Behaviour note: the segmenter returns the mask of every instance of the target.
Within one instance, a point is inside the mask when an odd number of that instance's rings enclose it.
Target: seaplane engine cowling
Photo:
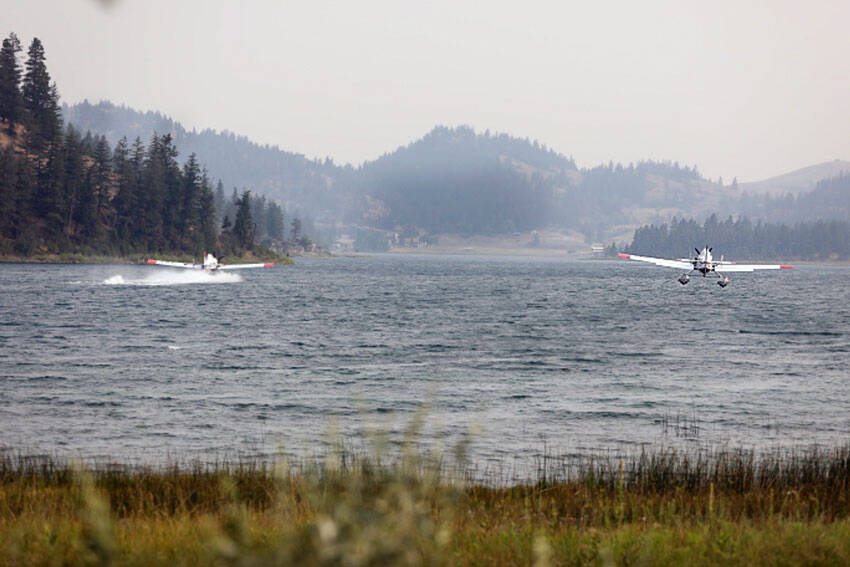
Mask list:
[[[683,273],[683,275],[682,273],[678,279],[678,280],[682,285],[686,285],[689,282],[690,278],[688,275]]]

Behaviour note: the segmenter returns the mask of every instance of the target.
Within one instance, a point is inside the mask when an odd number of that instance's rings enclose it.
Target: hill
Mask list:
[[[279,202],[288,210],[299,210],[312,216],[336,215],[338,211],[337,202],[329,193],[332,179],[339,176],[341,169],[328,160],[311,160],[300,154],[284,151],[275,146],[257,144],[242,136],[226,131],[218,132],[212,129],[188,130],[180,123],[157,112],[143,112],[104,101],[94,104],[85,102],[63,107],[63,118],[82,132],[89,131],[104,136],[113,147],[124,136],[131,142],[138,137],[146,144],[155,134],[162,135],[169,134],[183,159],[195,152],[206,165],[211,179],[220,179],[228,190],[235,187],[251,189]]]
[[[356,168],[313,159],[272,146],[263,146],[229,132],[187,130],[179,122],[155,112],[141,112],[108,102],[84,103],[64,107],[65,118],[83,132],[89,130],[114,142],[122,137],[147,139],[155,133],[169,133],[182,156],[197,153],[200,162],[208,164],[210,179],[221,179],[226,187],[246,188],[283,203],[286,209],[309,215],[327,232],[326,241],[335,239],[345,226],[395,232],[403,237],[428,238],[441,234],[478,235],[510,234],[544,229],[580,232],[588,242],[629,239],[634,229],[645,224],[666,222],[674,217],[702,220],[714,212],[722,217],[743,214],[767,221],[789,218],[789,209],[797,206],[772,195],[788,191],[807,195],[800,220],[813,220],[826,211],[834,213],[835,193],[813,191],[819,181],[850,165],[838,159],[756,183],[724,185],[704,178],[695,167],[672,162],[645,161],[629,165],[611,163],[582,169],[570,158],[535,141],[502,133],[478,132],[467,126],[454,127],[438,126],[418,140]]]
[[[818,182],[824,179],[835,177],[843,173],[850,173],[850,162],[836,159],[831,161],[813,165],[796,170],[760,181],[741,184],[741,189],[749,193],[760,194],[769,194],[775,196],[783,195],[788,192],[795,195],[813,190]]]
[[[450,128],[441,126],[435,128],[421,139],[360,167],[353,180],[353,189],[359,200],[360,221],[388,229],[436,233],[489,234],[531,230],[553,221],[552,212],[559,193],[569,188],[577,174],[575,162],[538,144],[506,135],[477,134],[469,127]]]
[[[850,218],[850,172],[818,181],[811,190],[794,195],[788,192],[775,196],[768,195],[756,196],[744,195],[737,204],[739,212],[755,219],[766,219],[790,222],[802,222],[818,220],[844,220]]]

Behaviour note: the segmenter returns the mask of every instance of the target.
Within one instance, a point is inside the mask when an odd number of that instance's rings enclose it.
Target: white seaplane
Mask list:
[[[181,268],[196,269],[213,272],[219,270],[228,270],[254,268],[273,267],[273,263],[232,264],[227,265],[219,263],[218,259],[212,253],[205,253],[201,264],[166,261],[153,259],[147,259],[147,264]]]
[[[696,258],[684,258],[676,260],[650,257],[628,254],[618,254],[620,258],[652,263],[659,266],[680,269],[685,269],[690,271],[681,274],[678,280],[683,286],[690,281],[690,273],[695,271],[701,273],[703,277],[713,274],[719,278],[717,284],[722,288],[729,284],[729,277],[721,274],[736,272],[751,272],[757,270],[793,269],[793,265],[777,264],[739,264],[729,261],[724,261],[722,255],[720,260],[715,260],[712,255],[712,248],[707,245],[701,250],[694,248],[697,254]]]

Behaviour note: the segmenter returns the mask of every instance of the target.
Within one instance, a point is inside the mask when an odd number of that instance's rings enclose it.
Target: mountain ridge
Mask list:
[[[704,178],[694,166],[683,166],[676,162],[645,161],[627,165],[611,163],[580,169],[573,159],[535,141],[506,134],[477,131],[468,126],[436,126],[420,138],[359,166],[337,165],[330,159],[312,159],[268,145],[260,145],[228,131],[188,130],[172,118],[150,111],[144,113],[106,101],[93,105],[87,102],[65,107],[66,119],[82,131],[89,130],[117,139],[124,135],[144,137],[160,128],[171,131],[182,157],[196,152],[214,179],[221,178],[227,188],[239,186],[259,192],[330,227],[342,223],[422,237],[438,234],[502,234],[546,228],[580,231],[588,242],[621,239],[641,225],[688,217],[701,219],[709,215],[768,214],[776,208],[763,206],[771,197],[752,190],[753,183],[727,185]],[[798,179],[797,183],[812,183],[823,163],[765,180]]]
[[[819,181],[837,176],[843,173],[850,173],[850,161],[836,159],[807,166],[783,173],[759,181],[740,183],[742,190],[752,193],[763,193],[775,196],[790,193],[795,195],[813,190]]]

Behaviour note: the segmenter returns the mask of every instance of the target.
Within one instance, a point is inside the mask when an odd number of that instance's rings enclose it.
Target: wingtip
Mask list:
[[[780,269],[793,269],[793,265],[780,265]]]
[[[262,267],[273,267],[274,265],[275,264],[270,262],[268,263],[264,263],[264,266]]]
[[[618,253],[618,257],[626,259],[630,259],[630,254]]]
[[[157,262],[157,260],[153,259],[147,259],[146,263],[149,264],[156,264]]]

